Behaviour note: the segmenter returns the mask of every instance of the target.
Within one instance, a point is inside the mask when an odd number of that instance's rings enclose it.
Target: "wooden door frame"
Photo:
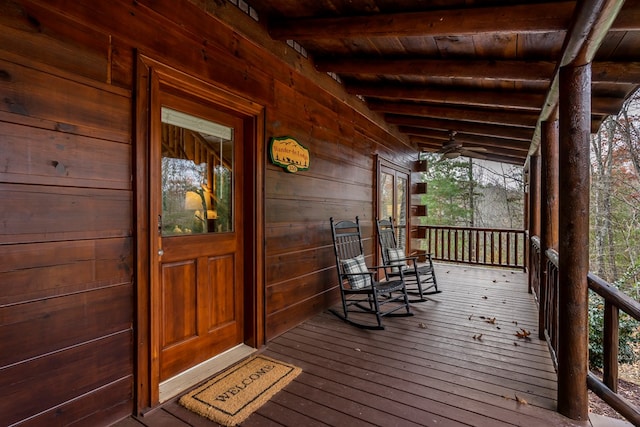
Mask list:
[[[208,82],[196,78],[142,54],[138,54],[136,60],[134,114],[133,170],[135,175],[133,201],[136,268],[135,275],[136,291],[134,336],[136,340],[134,357],[135,375],[134,381],[135,413],[140,414],[157,405],[159,400],[158,379],[153,377],[152,364],[155,356],[152,344],[151,261],[150,252],[156,231],[150,216],[150,118],[152,94],[159,82],[192,93],[233,113],[242,117],[245,137],[244,176],[244,261],[244,343],[252,347],[258,348],[265,344],[265,300],[264,201],[265,151],[264,144],[264,107]]]
[[[376,191],[374,207],[374,219],[388,219],[386,218],[379,218],[379,213],[381,201],[380,199],[381,187],[381,182],[380,178],[383,168],[394,170],[394,183],[395,185],[396,174],[398,173],[406,174],[407,178],[407,187],[405,197],[406,208],[407,212],[406,225],[406,235],[407,240],[405,243],[407,253],[409,253],[410,245],[411,197],[410,191],[412,174],[410,169],[398,165],[376,154],[376,175],[375,179],[376,185]],[[374,246],[376,253],[375,257],[380,265],[382,263],[378,239],[376,233]],[[394,186],[394,196],[396,189],[394,184]]]

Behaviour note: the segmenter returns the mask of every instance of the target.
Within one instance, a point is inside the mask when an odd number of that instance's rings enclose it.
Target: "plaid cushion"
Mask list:
[[[387,248],[387,256],[390,265],[397,265],[403,267],[392,267],[391,270],[392,272],[397,273],[406,266],[406,256],[403,248]]]
[[[349,283],[352,289],[361,289],[372,285],[371,276],[365,262],[364,255],[358,255],[357,257],[350,259],[343,260],[342,265],[344,273],[353,275],[346,276]],[[365,273],[360,275],[354,275],[359,273]]]

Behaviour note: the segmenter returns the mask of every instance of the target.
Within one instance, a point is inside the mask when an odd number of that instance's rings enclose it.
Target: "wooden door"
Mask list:
[[[409,177],[409,173],[400,170],[390,165],[381,163],[379,166],[379,173],[378,214],[378,219],[387,219],[391,216],[394,221],[394,225],[396,232],[396,240],[399,246],[404,248],[408,251],[408,242],[407,233],[409,221],[408,199]]]
[[[151,244],[152,272],[152,324],[158,381],[162,382],[243,342],[243,198],[241,192],[243,185],[242,157],[243,119],[202,100],[160,88],[157,99],[152,102],[150,170],[151,206],[152,218],[157,218],[157,230]]]

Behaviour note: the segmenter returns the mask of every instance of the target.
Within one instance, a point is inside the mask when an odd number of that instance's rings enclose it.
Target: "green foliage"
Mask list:
[[[472,197],[479,196],[472,190],[477,184],[474,180],[469,178],[471,165],[468,161],[453,160],[439,161],[439,156],[431,154],[426,154],[429,167],[425,177],[429,186],[426,201],[430,225],[438,225],[469,226],[473,216]]]
[[[589,294],[589,363],[591,368],[603,369],[603,358],[604,354],[603,350],[604,304],[601,297],[590,291]],[[638,332],[640,327],[640,323],[624,313],[621,312],[619,326],[619,348],[618,359],[619,363],[628,364],[634,363],[640,359],[640,355],[634,353],[633,344],[640,342],[640,335]]]

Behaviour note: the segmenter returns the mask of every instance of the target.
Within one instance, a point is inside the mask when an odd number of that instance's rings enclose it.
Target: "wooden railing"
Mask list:
[[[419,226],[423,235],[421,239],[425,242],[420,247],[433,255],[434,260],[446,261],[491,266],[507,267],[525,269],[526,265],[525,253],[527,248],[526,239],[526,234],[524,230],[439,226]]]
[[[620,309],[633,318],[640,321],[640,304],[597,276],[590,273],[587,278],[589,288],[604,299],[604,318],[603,339],[604,367],[602,380],[590,372],[587,379],[588,387],[615,410],[635,425],[640,425],[640,409],[629,403],[617,393],[618,375],[619,316]],[[539,268],[533,276],[533,283],[531,287],[535,291],[539,306],[543,316],[544,328],[544,335],[549,345],[554,361],[557,367],[558,333],[558,289],[559,285],[558,270],[558,254],[555,250],[549,249],[545,252],[546,258],[546,276]],[[540,240],[536,237],[531,237],[531,251],[540,253]]]
[[[589,273],[588,278],[589,289],[601,296],[604,300],[603,355],[604,361],[602,381],[590,372],[587,379],[588,387],[615,410],[635,425],[640,425],[640,408],[634,406],[624,399],[617,393],[618,375],[619,318],[620,310],[640,322],[640,304],[608,283],[597,276]]]

